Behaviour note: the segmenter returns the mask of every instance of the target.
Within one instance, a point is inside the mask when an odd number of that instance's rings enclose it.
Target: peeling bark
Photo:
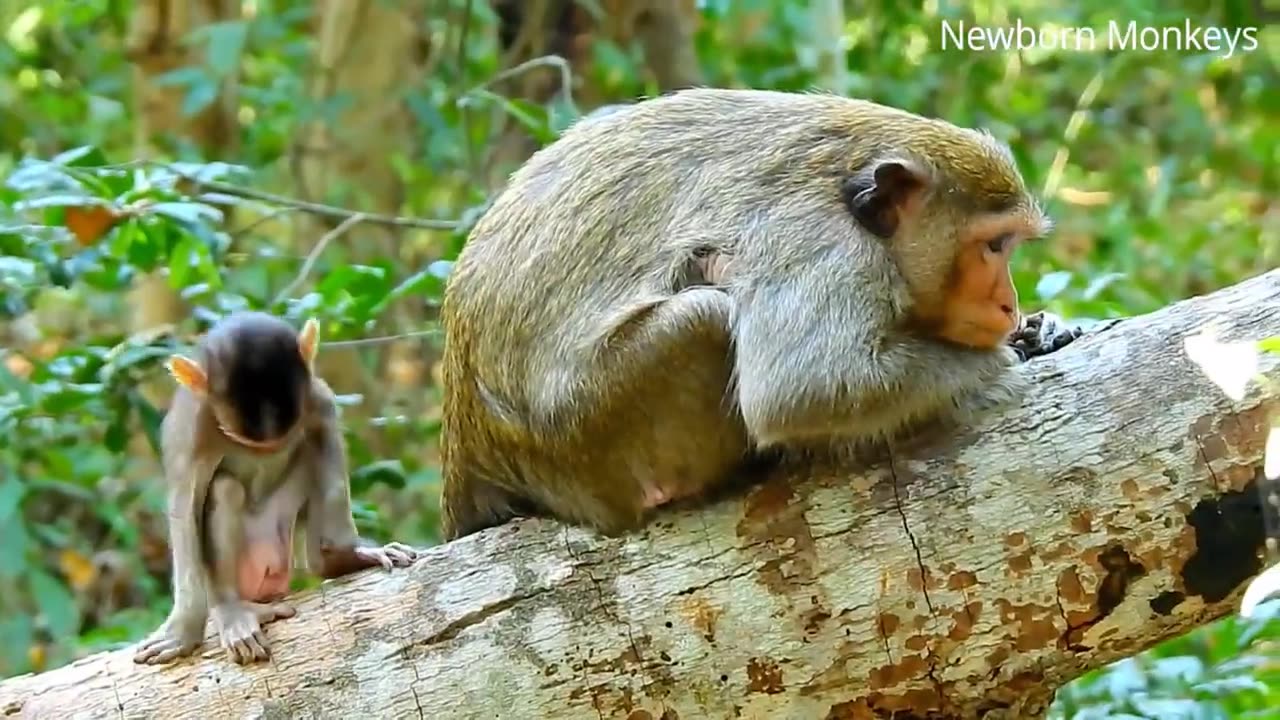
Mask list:
[[[1032,718],[1043,714],[1056,686],[1233,611],[1246,582],[1260,571],[1264,536],[1257,490],[1269,413],[1280,408],[1280,390],[1255,383],[1237,401],[1220,390],[1184,350],[1183,339],[1215,323],[1223,340],[1252,340],[1280,333],[1280,269],[1222,291],[1132,319],[1030,365],[1039,382],[1026,402],[971,429],[894,448],[891,460],[863,472],[816,471],[803,478],[774,477],[705,508],[664,513],[645,531],[617,540],[539,520],[515,522],[436,548],[408,571],[371,571],[301,594],[298,617],[269,626],[274,662],[244,669],[228,663],[210,643],[202,659],[164,668],[134,666],[129,649],[89,657],[61,669],[0,683],[0,708],[6,716],[164,718],[300,717],[561,718]],[[1258,369],[1275,377],[1280,361],[1263,355]]]

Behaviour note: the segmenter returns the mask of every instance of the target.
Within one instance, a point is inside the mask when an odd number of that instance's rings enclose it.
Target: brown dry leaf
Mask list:
[[[109,231],[122,216],[110,208],[99,205],[90,205],[86,206],[70,206],[65,208],[65,225],[76,237],[81,246],[88,246],[93,244]]]
[[[72,588],[78,591],[83,591],[95,581],[97,576],[97,570],[90,558],[86,557],[73,549],[64,549],[59,556],[59,566],[63,574]]]

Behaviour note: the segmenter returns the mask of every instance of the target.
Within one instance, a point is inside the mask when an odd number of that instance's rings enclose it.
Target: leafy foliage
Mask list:
[[[204,159],[190,137],[152,138],[172,163],[136,161],[137,107],[124,100],[134,81],[126,54],[131,4],[105,0],[31,0],[0,5],[5,34],[0,46],[0,149],[0,434],[0,582],[16,591],[0,594],[0,675],[52,667],[82,653],[136,639],[166,612],[167,560],[155,445],[166,382],[158,363],[223,312],[248,307],[320,320],[326,342],[431,328],[449,266],[493,189],[475,170],[506,126],[516,127],[540,144],[549,143],[579,112],[567,95],[538,104],[484,82],[502,70],[493,30],[496,18],[485,2],[438,1],[421,29],[436,53],[429,74],[404,89],[418,142],[387,157],[405,185],[404,215],[460,218],[454,232],[405,234],[402,245],[379,255],[339,240],[313,258],[297,251],[286,222],[298,210],[239,190],[277,184],[306,123],[333,121],[355,101],[342,94],[315,100],[306,91],[314,53],[310,2],[257,0],[244,19],[203,25],[189,41],[201,49],[200,62],[168,71],[154,82],[182,92],[177,112],[188,118],[211,108],[225,79],[235,79],[240,90],[235,152]],[[846,92],[993,131],[1008,142],[1059,225],[1051,239],[1025,251],[1014,278],[1027,304],[1076,317],[1131,316],[1275,267],[1280,256],[1280,31],[1260,30],[1259,49],[1226,57],[1191,52],[967,51],[940,47],[941,21],[1098,28],[1113,20],[1144,24],[1259,25],[1244,0],[1192,0],[1159,6],[1135,0],[973,3],[873,0],[845,9]],[[1278,636],[1273,612],[1256,619],[1230,618],[1074,683],[1060,691],[1054,717],[1238,718],[1276,704],[1280,687],[1266,652]],[[360,412],[347,424],[361,531],[421,542],[434,539],[437,525],[434,382],[401,361],[379,363],[384,345],[360,350],[367,371],[421,377],[426,406],[388,396],[385,406],[361,409],[359,396],[342,399]],[[810,4],[793,0],[703,0],[696,49],[709,85],[803,90],[822,84]],[[658,92],[637,48],[594,37],[588,64],[572,71],[602,96],[620,101]],[[140,335],[127,331],[131,288],[153,276],[180,291],[193,322]],[[438,341],[425,335],[419,354],[429,358]],[[468,42],[457,42],[465,12]]]

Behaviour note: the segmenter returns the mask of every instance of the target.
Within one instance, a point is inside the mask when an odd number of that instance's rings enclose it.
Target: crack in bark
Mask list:
[[[910,529],[899,489],[899,480],[896,470],[892,448],[890,445],[887,449],[887,465],[893,482],[894,504],[902,523],[903,528],[913,549],[921,575],[921,590],[934,625],[934,632],[937,632],[939,620],[928,591],[928,574],[918,542]],[[926,674],[938,696],[939,702],[944,708],[950,705],[941,682],[936,675],[937,667],[937,657],[934,651],[932,640],[926,642],[925,653],[927,668]]]
[[[923,557],[916,539],[909,526],[899,490],[899,482],[891,449],[890,448],[887,465],[893,481],[894,500],[895,508],[901,520],[902,526],[908,538],[914,552],[921,575],[921,588],[926,605],[935,621],[937,620],[936,611],[931,601],[927,586],[927,579],[928,573],[923,561]]]
[[[753,564],[748,564],[743,566],[733,572],[719,575],[704,583],[687,587],[676,592],[675,596],[686,596],[706,589],[716,584],[741,578],[751,574],[757,571],[757,566]]]
[[[409,689],[414,700],[415,706],[420,720],[425,720],[425,714],[422,707],[420,699],[415,688],[411,685]],[[417,675],[415,668],[415,683],[421,679]]]
[[[427,646],[446,642],[453,639],[464,630],[480,623],[497,614],[505,611],[524,601],[546,593],[546,589],[538,589],[527,593],[515,594],[464,614],[449,623],[439,631],[415,642],[414,646]]]
[[[624,628],[629,644],[638,664],[643,668],[645,663],[636,643],[629,623],[625,621],[615,613],[605,600],[601,581],[592,574],[587,563],[579,563],[581,556],[576,554],[568,540],[568,534],[567,530],[562,536],[566,552],[575,562],[577,568],[582,569],[595,591],[599,602],[598,607],[602,614]],[[598,703],[598,699],[594,693],[592,699],[592,705],[601,719],[604,720],[604,714]],[[584,677],[584,684],[589,685],[589,678]]]
[[[1211,466],[1210,460],[1201,442],[1200,436],[1196,433],[1192,433],[1192,439],[1196,444],[1199,454],[1205,465],[1206,470],[1214,482],[1214,492],[1224,490],[1220,480]]]
[[[413,642],[410,638],[407,642],[403,638],[402,643],[399,653],[402,661],[414,675],[413,681],[409,683],[408,688],[414,700],[415,706],[420,720],[425,720],[425,714],[419,697],[416,690],[416,685],[421,682],[421,678],[418,667],[410,656],[409,650],[413,646]]]

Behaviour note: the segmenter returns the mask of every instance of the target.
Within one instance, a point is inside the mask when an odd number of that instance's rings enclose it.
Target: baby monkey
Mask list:
[[[268,658],[270,651],[262,625],[295,614],[293,606],[279,602],[289,590],[295,520],[304,522],[307,567],[327,579],[375,566],[408,566],[418,555],[413,548],[395,542],[380,546],[359,537],[352,515],[346,453],[333,392],[313,370],[318,344],[318,323],[309,319],[299,333],[283,320],[260,312],[240,312],[223,319],[206,334],[194,359],[175,354],[166,367],[180,385],[162,425],[162,458],[167,485],[175,605],[165,622],[136,649],[135,663],[162,664],[193,653],[203,641],[207,616],[212,616],[227,655],[240,664]]]

